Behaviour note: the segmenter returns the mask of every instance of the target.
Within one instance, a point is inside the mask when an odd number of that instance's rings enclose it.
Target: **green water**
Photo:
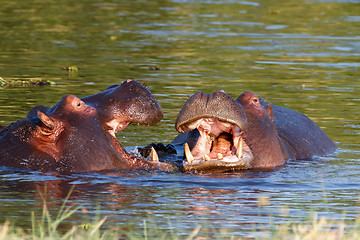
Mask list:
[[[251,90],[271,103],[291,108],[307,115],[319,125],[340,147],[334,156],[309,161],[291,162],[283,168],[270,172],[250,172],[219,176],[196,176],[191,174],[135,173],[128,175],[77,174],[63,176],[3,170],[0,177],[1,185],[0,198],[2,202],[0,209],[1,219],[11,219],[26,224],[32,211],[40,208],[42,202],[36,191],[46,186],[50,194],[48,202],[57,206],[66,195],[72,184],[76,185],[72,202],[84,205],[90,213],[96,212],[96,205],[101,205],[101,214],[109,217],[109,225],[123,226],[130,222],[140,229],[144,218],[150,217],[159,226],[166,229],[169,220],[186,235],[199,223],[207,223],[210,228],[228,228],[237,236],[248,236],[260,223],[265,229],[272,215],[272,222],[297,221],[314,210],[327,217],[338,219],[345,214],[350,220],[358,216],[360,153],[360,1],[353,0],[285,1],[182,0],[162,1],[81,1],[0,1],[0,77],[6,80],[38,78],[57,82],[56,86],[5,86],[0,88],[0,123],[5,125],[25,117],[30,108],[38,104],[53,106],[66,94],[74,94],[81,97],[96,93],[111,84],[119,83],[128,78],[139,80],[150,88],[162,106],[165,116],[159,124],[149,127],[130,126],[117,137],[126,146],[146,145],[152,142],[170,143],[177,134],[174,128],[175,119],[184,102],[196,91],[211,92],[221,88],[235,98],[244,91]],[[256,199],[264,195],[270,198],[270,205],[259,209]],[[62,69],[77,65],[79,72],[69,72]],[[289,208],[289,214],[283,214],[280,208]],[[80,213],[77,219],[83,219]]]

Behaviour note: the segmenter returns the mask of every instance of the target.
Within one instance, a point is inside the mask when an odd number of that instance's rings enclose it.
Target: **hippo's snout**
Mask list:
[[[156,98],[151,94],[150,90],[137,81],[133,80],[126,80],[120,85],[111,85],[104,91],[97,94],[82,98],[85,103],[94,107],[97,109],[99,115],[103,122],[110,122],[115,120],[119,122],[133,122],[145,125],[153,125],[159,122],[163,117],[163,112]]]

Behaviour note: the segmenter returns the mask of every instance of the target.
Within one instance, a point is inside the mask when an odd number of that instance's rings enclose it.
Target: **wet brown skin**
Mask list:
[[[303,114],[290,109],[270,104],[260,99],[252,92],[244,92],[235,101],[224,92],[219,90],[211,94],[195,93],[185,104],[177,118],[175,126],[180,133],[171,144],[178,145],[187,142],[190,154],[186,154],[186,145],[185,152],[187,160],[183,161],[183,167],[185,171],[225,171],[256,168],[271,168],[282,164],[289,159],[310,159],[315,156],[322,156],[330,154],[336,150],[336,146],[317,125]]]
[[[285,149],[286,148],[277,133],[275,123],[271,120],[272,112],[269,104],[268,109],[264,109],[260,102],[259,98],[251,92],[245,92],[237,98],[236,102],[240,103],[243,106],[246,113],[247,120],[246,124],[242,128],[242,137],[252,151],[254,158],[251,164],[252,168],[263,167],[273,167],[281,164],[292,157]]]
[[[120,169],[124,170],[143,169],[155,169],[172,170],[171,164],[148,161],[134,157],[127,153],[115,137],[115,133],[122,130],[132,122],[144,125],[153,125],[162,119],[163,114],[158,103],[149,90],[137,81],[127,80],[120,85],[112,85],[102,92],[80,99],[73,95],[64,96],[56,105],[51,108],[37,106],[30,110],[26,119],[15,122],[0,131],[0,165],[12,167],[43,171],[69,172],[100,171]]]

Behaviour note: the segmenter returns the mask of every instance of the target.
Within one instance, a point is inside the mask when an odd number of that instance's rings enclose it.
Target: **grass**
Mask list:
[[[47,206],[46,201],[42,194],[39,194],[43,200],[43,207],[41,217],[36,217],[33,211],[31,215],[31,229],[22,229],[7,221],[0,226],[0,240],[6,239],[13,240],[24,239],[38,240],[57,239],[61,240],[72,239],[90,239],[88,240],[97,239],[118,239],[114,231],[100,231],[100,228],[106,220],[106,217],[99,220],[95,219],[93,223],[86,222],[86,223],[79,225],[74,225],[69,229],[65,231],[61,226],[62,222],[70,217],[81,208],[79,207],[66,206],[69,198],[73,189],[68,194],[58,211],[55,217],[52,217]]]
[[[130,229],[126,230],[121,229],[103,230],[100,229],[106,220],[106,217],[91,223],[85,223],[80,225],[72,226],[68,231],[62,231],[58,228],[62,221],[70,217],[78,208],[65,207],[65,203],[59,211],[55,219],[51,218],[46,206],[43,209],[42,216],[37,220],[32,213],[32,225],[31,229],[22,229],[12,225],[8,220],[0,226],[0,240],[5,239],[15,240],[22,239],[42,240],[53,239],[65,240],[70,239],[78,240],[89,239],[143,239],[147,240],[154,239],[174,239],[172,240],[183,239],[189,240],[196,239],[208,239],[207,237],[214,239],[245,239],[233,236],[227,229],[215,230],[211,232],[205,227],[205,237],[202,232],[203,228],[200,224],[184,236],[178,233],[177,230],[172,230],[157,229],[153,227],[148,227],[146,219],[143,223],[143,232],[140,233]],[[272,230],[265,230],[262,232],[254,232],[252,236],[247,236],[246,239],[280,239],[311,240],[341,240],[345,239],[350,240],[360,239],[360,222],[359,218],[347,225],[343,220],[339,222],[322,218],[319,220],[315,214],[311,222],[307,222],[299,224],[289,223],[278,225],[274,225]]]
[[[318,219],[316,214],[314,214],[312,221],[299,224],[288,223],[276,226],[276,230],[271,234],[271,237],[264,239],[284,239],[319,240],[338,240],[347,239],[351,240],[360,239],[360,219],[358,218],[352,222],[346,224],[345,221],[339,221],[331,220],[323,218]]]
[[[45,199],[41,194],[43,201],[43,207],[41,216],[36,216],[34,212],[31,215],[31,227],[27,229],[25,228],[20,228],[8,221],[0,225],[0,240],[6,239],[13,240],[17,240],[21,239],[28,240],[47,240],[58,239],[64,240],[121,239],[142,239],[146,240],[157,239],[169,239],[173,240],[184,239],[188,240],[199,239],[267,239],[284,239],[307,240],[351,240],[360,239],[360,218],[350,221],[343,220],[339,221],[331,220],[323,218],[319,219],[315,213],[311,218],[307,219],[302,223],[269,224],[263,231],[258,230],[243,238],[239,237],[233,235],[230,229],[209,229],[207,224],[194,226],[194,229],[188,232],[183,229],[175,229],[169,221],[168,229],[161,229],[157,227],[156,222],[149,220],[143,220],[143,229],[137,230],[132,227],[105,230],[101,228],[106,221],[106,217],[101,218],[97,217],[93,222],[85,222],[81,224],[70,226],[65,230],[61,227],[62,223],[80,209],[80,207],[67,206],[70,195],[72,191],[71,190],[56,214],[51,215],[47,206]]]
[[[0,240],[5,239],[15,240],[22,239],[42,240],[53,239],[60,239],[64,240],[69,239],[79,240],[86,239],[143,239],[147,240],[154,239],[184,239],[188,240],[197,239],[209,239],[200,234],[202,229],[201,225],[196,226],[187,236],[175,234],[177,233],[152,228],[148,230],[146,222],[144,219],[144,228],[141,236],[130,231],[119,230],[100,230],[100,228],[106,220],[106,217],[93,224],[86,224],[89,228],[84,228],[84,225],[74,226],[69,230],[60,234],[58,227],[62,220],[68,218],[74,212],[76,208],[71,210],[65,207],[60,213],[57,219],[52,220],[45,209],[41,221],[33,221],[32,229],[28,230],[21,229],[11,225],[8,220],[0,226]],[[350,228],[345,230],[347,225],[343,222],[337,222],[321,218],[320,220],[314,217],[313,222],[298,224],[288,223],[274,226],[274,230],[267,230],[259,235],[249,236],[246,239],[284,239],[307,240],[340,240],[344,239],[351,240],[360,239],[359,227],[360,228],[359,220],[356,220]],[[232,236],[232,234],[224,229],[214,234],[211,239],[245,239],[243,238]]]

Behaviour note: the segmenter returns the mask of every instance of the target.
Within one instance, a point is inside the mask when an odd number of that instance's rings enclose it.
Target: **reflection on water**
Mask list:
[[[160,102],[165,115],[162,122],[152,127],[130,126],[117,137],[126,146],[146,145],[151,142],[169,143],[177,134],[174,128],[176,116],[187,98],[198,90],[208,93],[221,88],[235,98],[246,90],[251,90],[271,103],[291,108],[309,116],[338,144],[339,149],[334,156],[319,158],[312,161],[294,161],[272,171],[249,171],[219,175],[169,174],[159,172],[97,173],[61,175],[1,169],[1,219],[11,219],[28,226],[31,211],[40,212],[43,197],[53,209],[60,205],[74,184],[76,185],[69,202],[82,205],[91,216],[98,212],[108,217],[108,226],[126,226],[131,224],[140,230],[144,219],[151,219],[159,229],[177,228],[185,237],[200,223],[205,230],[226,228],[235,235],[248,235],[254,230],[269,229],[270,218],[275,223],[301,220],[313,211],[329,218],[338,219],[344,217],[354,219],[358,214],[358,183],[360,151],[360,109],[359,105],[360,79],[359,71],[360,53],[359,35],[360,7],[358,1],[345,0],[341,1],[202,1],[193,0],[147,1],[87,1],[65,2],[36,0],[31,2],[23,1],[3,1],[0,13],[0,76],[4,79],[19,79],[37,78],[53,80],[58,85],[49,87],[3,86],[0,92],[0,123],[5,125],[25,117],[28,110],[38,104],[52,106],[66,94],[74,94],[81,97],[103,90],[110,84],[119,83],[128,78],[140,80],[151,89]],[[61,69],[78,65],[79,71],[75,74]],[[70,221],[79,222],[86,217],[80,212]]]

